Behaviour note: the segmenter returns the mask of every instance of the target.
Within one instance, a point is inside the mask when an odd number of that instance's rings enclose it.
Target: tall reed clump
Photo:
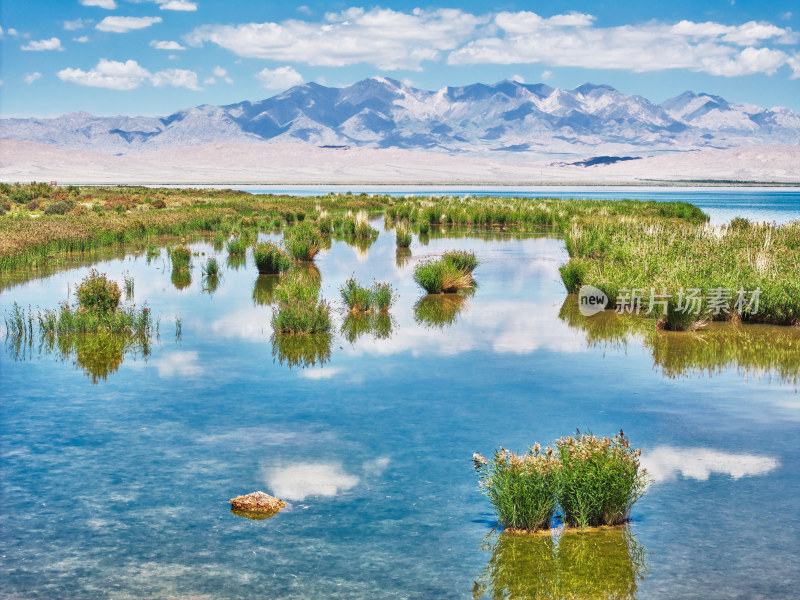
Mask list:
[[[645,469],[640,468],[639,458],[641,450],[631,448],[628,440],[621,430],[615,437],[598,438],[591,434],[578,434],[558,440],[556,444],[562,467],[559,501],[566,524],[581,527],[619,524],[629,520],[631,508],[645,493],[648,483],[648,476]]]
[[[312,261],[321,248],[321,238],[319,233],[312,224],[304,221],[286,232],[284,235],[284,245],[291,258],[298,261]]]
[[[173,271],[188,271],[191,266],[191,252],[189,248],[180,244],[170,251],[170,259],[171,257]]]
[[[260,274],[277,274],[285,271],[291,266],[291,260],[287,253],[277,244],[268,241],[256,245],[253,251],[253,257],[257,268]]]
[[[396,227],[396,246],[399,248],[407,248],[411,245],[412,237],[410,231],[403,227]]]
[[[216,257],[209,257],[203,269],[203,274],[208,278],[215,278],[219,276],[220,272],[220,268],[219,263]]]
[[[305,334],[328,333],[331,327],[330,310],[329,304],[319,298],[319,286],[294,274],[290,273],[283,276],[275,292],[276,303],[273,308],[272,323],[273,329],[276,334]]]
[[[453,251],[443,254],[439,260],[428,260],[421,263],[414,269],[414,279],[428,294],[447,293],[453,293],[474,288],[475,284],[472,273],[475,267],[479,264],[474,253],[463,251]]]
[[[248,241],[245,236],[240,235],[232,238],[227,242],[226,247],[227,251],[230,256],[245,256],[248,244]]]
[[[481,486],[497,514],[499,523],[505,528],[535,531],[549,526],[557,505],[559,480],[561,465],[557,457],[549,447],[545,453],[540,453],[540,448],[538,443],[522,456],[501,447],[490,461],[477,453],[473,455],[474,464],[481,481]]]
[[[640,451],[630,448],[629,442],[622,431],[613,438],[598,438],[590,433],[558,439],[555,451],[550,447],[541,452],[538,442],[526,454],[518,455],[501,447],[490,461],[477,453],[473,455],[474,466],[481,480],[480,485],[498,515],[498,522],[505,528],[534,531],[548,526],[559,506],[566,525],[583,528],[605,525],[618,525],[629,520],[632,507],[645,494],[649,477],[639,464]]]
[[[343,301],[350,312],[367,312],[376,310],[380,312],[385,312],[389,310],[396,300],[396,293],[391,285],[387,283],[374,283],[371,288],[361,286],[354,278],[349,278],[340,289],[340,293]]]

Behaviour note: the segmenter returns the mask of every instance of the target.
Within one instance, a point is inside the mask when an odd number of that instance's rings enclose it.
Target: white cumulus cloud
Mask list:
[[[31,84],[36,81],[42,77],[42,74],[39,72],[34,72],[26,75],[24,78],[25,83],[30,84]]]
[[[111,89],[124,91],[135,89],[148,82],[155,86],[169,86],[184,87],[191,90],[199,90],[197,74],[193,71],[182,69],[169,69],[153,73],[141,66],[134,60],[128,60],[124,62],[101,59],[96,66],[88,71],[76,68],[67,68],[60,71],[56,74],[61,80],[85,86]]]
[[[409,13],[379,8],[369,9],[351,8],[338,13],[327,13],[321,23],[290,19],[281,22],[247,23],[236,25],[210,25],[199,27],[189,34],[188,39],[194,45],[211,42],[242,56],[304,63],[323,66],[342,66],[360,63],[372,63],[382,69],[391,70],[403,68],[420,70],[422,61],[437,60],[443,51],[453,50],[470,37],[477,26],[487,20],[456,9],[415,9]]]
[[[112,10],[117,7],[115,0],[80,0],[80,4],[86,6],[90,6],[102,8]]]
[[[265,68],[256,74],[256,78],[261,82],[263,87],[269,89],[285,89],[303,83],[303,78],[292,66],[286,66],[273,69],[269,69]]]
[[[485,31],[490,34],[472,40],[450,53],[446,61],[451,65],[540,63],[552,66],[582,67],[593,69],[618,69],[642,72],[670,69],[682,69],[729,77],[759,73],[771,74],[784,65],[792,67],[791,56],[782,49],[764,46],[765,44],[788,45],[797,43],[799,37],[789,28],[782,28],[769,23],[752,21],[738,25],[728,25],[712,22],[694,22],[686,20],[671,24],[652,21],[641,25],[625,25],[613,27],[596,27],[593,16],[575,13],[544,18],[530,11],[496,13],[492,20],[493,28]]]
[[[201,364],[199,364],[199,354],[195,351],[181,351],[168,354],[154,362],[160,377],[171,377],[176,375],[186,377],[195,377],[203,374],[204,370]]]
[[[164,41],[152,40],[149,45],[154,48],[160,50],[185,50],[185,47],[179,43],[175,41]]]
[[[59,51],[63,50],[61,43],[59,38],[54,37],[49,39],[36,41],[31,41],[27,44],[24,45],[20,48],[25,51],[49,51],[54,50]]]
[[[96,29],[107,32],[120,33],[125,33],[134,30],[143,29],[162,22],[162,17],[132,17],[110,16],[105,18],[96,25]]]
[[[161,10],[184,11],[197,11],[197,3],[184,0],[156,0],[159,5]]]
[[[73,41],[80,43],[85,43],[89,41],[89,40],[88,36],[84,36],[86,35],[75,38],[73,38]]]

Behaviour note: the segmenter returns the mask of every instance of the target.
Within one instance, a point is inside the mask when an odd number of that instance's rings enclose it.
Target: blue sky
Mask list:
[[[609,84],[626,93],[636,93],[658,102],[689,89],[721,95],[730,101],[789,107],[800,113],[800,5],[793,1],[722,0],[651,2],[636,0],[549,2],[441,2],[426,4],[390,1],[379,5],[334,1],[291,4],[253,0],[27,0],[2,3],[0,112],[5,116],[53,116],[78,110],[104,115],[162,115],[198,104],[224,104],[265,98],[299,83],[311,81],[339,87],[373,75],[384,75],[427,89],[515,78],[569,89],[586,82]]]

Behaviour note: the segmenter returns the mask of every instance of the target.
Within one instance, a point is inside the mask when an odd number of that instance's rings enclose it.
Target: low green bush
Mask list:
[[[56,202],[49,205],[44,209],[43,213],[46,215],[62,215],[66,214],[72,210],[73,206],[72,204],[65,202]]]
[[[121,291],[119,286],[116,281],[109,280],[106,274],[100,274],[97,270],[93,269],[82,281],[76,288],[75,293],[79,307],[85,310],[107,313],[116,311],[121,299]]]
[[[256,245],[253,251],[253,257],[257,268],[260,274],[275,274],[283,272],[287,270],[291,264],[291,260],[287,253],[277,244],[268,241]]]

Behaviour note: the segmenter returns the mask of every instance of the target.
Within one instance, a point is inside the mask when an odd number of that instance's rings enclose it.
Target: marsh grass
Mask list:
[[[556,513],[556,507],[560,507],[564,522],[569,526],[581,528],[618,525],[629,521],[632,507],[645,494],[649,481],[649,476],[639,463],[640,450],[633,450],[621,430],[615,437],[598,438],[591,434],[579,434],[558,439],[555,450],[549,446],[542,452],[538,443],[522,456],[502,448],[489,460],[477,453],[473,455],[474,466],[480,479],[480,487],[488,497],[498,517],[498,523],[505,529],[531,531],[546,528]]]
[[[561,464],[551,448],[542,454],[537,444],[526,453],[519,455],[501,447],[489,461],[478,453],[473,456],[475,469],[480,479],[481,489],[487,496],[498,517],[498,522],[502,527],[518,530],[534,531],[548,527],[557,507]]]
[[[284,246],[292,259],[299,261],[312,261],[321,248],[321,238],[320,234],[310,222],[303,222],[292,228],[286,231],[284,235]]]
[[[368,288],[360,285],[354,278],[349,278],[340,289],[340,295],[347,309],[352,312],[364,312],[375,311],[384,312],[388,311],[397,299],[397,295],[394,289],[390,284],[375,282],[372,287]]]
[[[226,248],[229,256],[245,256],[248,245],[248,239],[240,235],[232,237],[227,243]]]
[[[218,277],[220,274],[220,268],[219,263],[216,257],[209,257],[206,262],[205,266],[203,268],[203,275],[207,277]]]
[[[413,275],[415,282],[419,285],[429,294],[453,293],[474,288],[475,283],[470,270],[466,268],[459,268],[459,261],[444,257],[423,261],[416,266]]]
[[[648,474],[639,465],[640,451],[632,448],[621,430],[615,437],[598,438],[591,434],[577,434],[573,437],[563,437],[556,442],[557,452],[562,466],[559,499],[565,522],[569,525],[583,528],[605,525],[618,525],[629,520],[632,507],[645,493],[648,483]]]
[[[396,240],[396,246],[399,248],[407,248],[411,245],[412,239],[411,233],[404,227],[397,227],[395,232]]]
[[[448,251],[442,254],[441,260],[452,264],[459,271],[471,274],[479,264],[474,252],[464,251],[454,251]]]
[[[273,309],[272,321],[273,331],[278,334],[288,334],[295,335],[328,333],[331,327],[330,306],[323,300],[319,299],[319,287],[294,273],[291,272],[282,276],[275,292],[276,303]]]
[[[252,295],[253,304],[264,306],[273,304],[275,300],[275,293],[280,280],[280,275],[259,275],[254,284]]]
[[[254,262],[260,274],[264,275],[271,274],[277,274],[288,270],[291,265],[291,260],[289,256],[280,245],[268,241],[257,244],[254,248],[253,253]]]
[[[187,246],[179,245],[170,250],[169,253],[171,259],[173,272],[188,272],[191,268],[191,261],[192,255],[191,251]]]

